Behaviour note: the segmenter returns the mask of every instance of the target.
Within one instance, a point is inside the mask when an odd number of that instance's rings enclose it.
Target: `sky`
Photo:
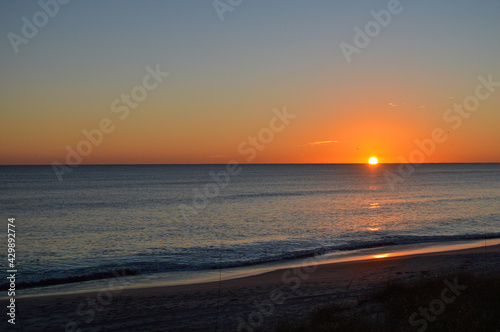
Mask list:
[[[364,163],[374,155],[383,163],[415,162],[500,162],[500,82],[500,10],[500,1],[417,0],[363,1],[252,1],[248,0],[186,1],[70,1],[43,0],[39,2],[1,1],[0,9],[0,164],[167,164],[226,163],[233,160],[242,163]]]

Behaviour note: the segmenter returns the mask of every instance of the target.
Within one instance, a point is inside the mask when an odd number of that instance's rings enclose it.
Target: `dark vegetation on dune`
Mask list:
[[[282,317],[280,321],[262,331],[287,332],[318,331],[399,331],[418,331],[423,332],[440,331],[460,332],[481,331],[500,331],[500,274],[477,275],[461,272],[430,278],[423,278],[416,282],[410,283],[400,279],[388,281],[384,286],[359,299],[357,305],[353,307],[332,304],[318,308],[305,318],[299,319],[287,317]],[[445,304],[444,309],[437,316],[428,310],[433,301],[441,299],[443,289],[447,287],[443,280],[449,280],[452,284],[456,277],[459,284],[467,287],[450,303]],[[432,321],[427,320],[421,313],[420,308],[429,312]],[[446,299],[452,298],[453,294],[445,290]],[[413,313],[413,326],[408,322]]]

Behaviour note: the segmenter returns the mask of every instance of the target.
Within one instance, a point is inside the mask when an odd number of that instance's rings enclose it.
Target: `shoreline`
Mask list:
[[[221,270],[187,271],[178,272],[180,276],[171,278],[174,273],[170,272],[163,272],[147,275],[138,275],[115,278],[110,278],[32,288],[20,289],[18,298],[24,298],[83,294],[110,290],[109,283],[127,284],[126,289],[138,289],[190,285],[239,279],[292,268],[304,266],[304,261],[311,261],[311,264],[335,264],[345,262],[356,262],[382,258],[386,259],[390,257],[403,257],[423,254],[440,253],[499,245],[500,238],[492,239],[470,240],[460,240],[444,242],[430,242],[387,246],[329,253],[321,255],[242,267],[226,268]],[[1,296],[0,300],[4,300],[8,297]],[[94,287],[90,284],[99,284]],[[164,281],[168,278],[173,280]],[[21,294],[27,291],[28,294]],[[199,276],[191,276],[194,274]]]
[[[500,243],[486,246],[479,246],[471,248],[439,251],[425,253],[411,254],[398,256],[377,258],[372,258],[334,262],[319,262],[317,268],[324,267],[331,269],[345,265],[352,265],[379,262],[388,261],[397,261],[405,259],[410,259],[420,257],[424,257],[448,255],[456,255],[479,254],[491,250],[500,252]],[[133,288],[125,288],[120,292],[125,295],[143,290],[147,292],[158,290],[173,290],[198,288],[211,287],[219,285],[219,280],[194,283],[170,285],[153,286],[149,286]],[[245,284],[252,281],[256,278],[264,279],[268,276],[273,276],[277,274],[282,274],[292,269],[303,268],[307,268],[313,265],[311,262],[314,258],[306,258],[307,264],[299,264],[288,267],[245,276],[222,280],[221,283],[237,283],[240,281]],[[46,297],[59,296],[73,296],[72,292],[67,294],[53,294],[46,295]],[[77,294],[80,295],[86,295],[95,293],[95,291]]]
[[[252,276],[222,281],[175,286],[123,289],[117,292],[107,291],[20,298],[16,299],[26,332],[49,328],[62,331],[67,324],[90,330],[112,330],[153,329],[158,331],[183,329],[195,331],[213,330],[216,322],[222,330],[236,330],[238,326],[260,312],[260,308],[273,306],[272,314],[263,316],[262,327],[289,315],[296,317],[307,314],[317,305],[340,302],[351,304],[368,292],[392,279],[399,278],[411,282],[423,277],[434,276],[447,272],[461,271],[486,272],[500,272],[500,244],[476,248],[387,258],[333,263],[307,267],[283,269]]]

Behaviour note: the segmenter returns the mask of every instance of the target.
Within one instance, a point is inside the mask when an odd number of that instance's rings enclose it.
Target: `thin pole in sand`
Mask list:
[[[344,295],[343,297],[341,306],[343,307],[344,306],[346,297],[348,292],[355,277],[358,272],[359,271],[355,271],[355,272],[352,277],[345,292],[344,291]]]
[[[217,309],[215,327],[215,332],[217,332],[218,324],[219,313],[220,299],[221,288],[222,270],[222,247],[221,249],[219,263],[219,281],[218,290]]]

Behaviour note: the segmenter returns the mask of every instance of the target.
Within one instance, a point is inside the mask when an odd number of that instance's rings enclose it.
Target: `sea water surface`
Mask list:
[[[373,165],[240,165],[241,173],[224,176],[226,165],[113,165],[77,166],[59,182],[51,166],[0,166],[0,210],[6,229],[7,217],[16,217],[16,260],[18,272],[17,287],[26,289],[26,294],[35,294],[64,285],[66,291],[77,290],[83,280],[97,288],[98,282],[119,275],[126,275],[146,283],[155,280],[185,280],[200,273],[242,267],[250,268],[316,255],[354,252],[359,249],[483,239],[500,237],[500,164],[426,164],[416,167],[415,172],[390,188],[387,179],[387,171],[397,176],[399,164]],[[6,247],[6,232],[2,232],[2,247]]]

